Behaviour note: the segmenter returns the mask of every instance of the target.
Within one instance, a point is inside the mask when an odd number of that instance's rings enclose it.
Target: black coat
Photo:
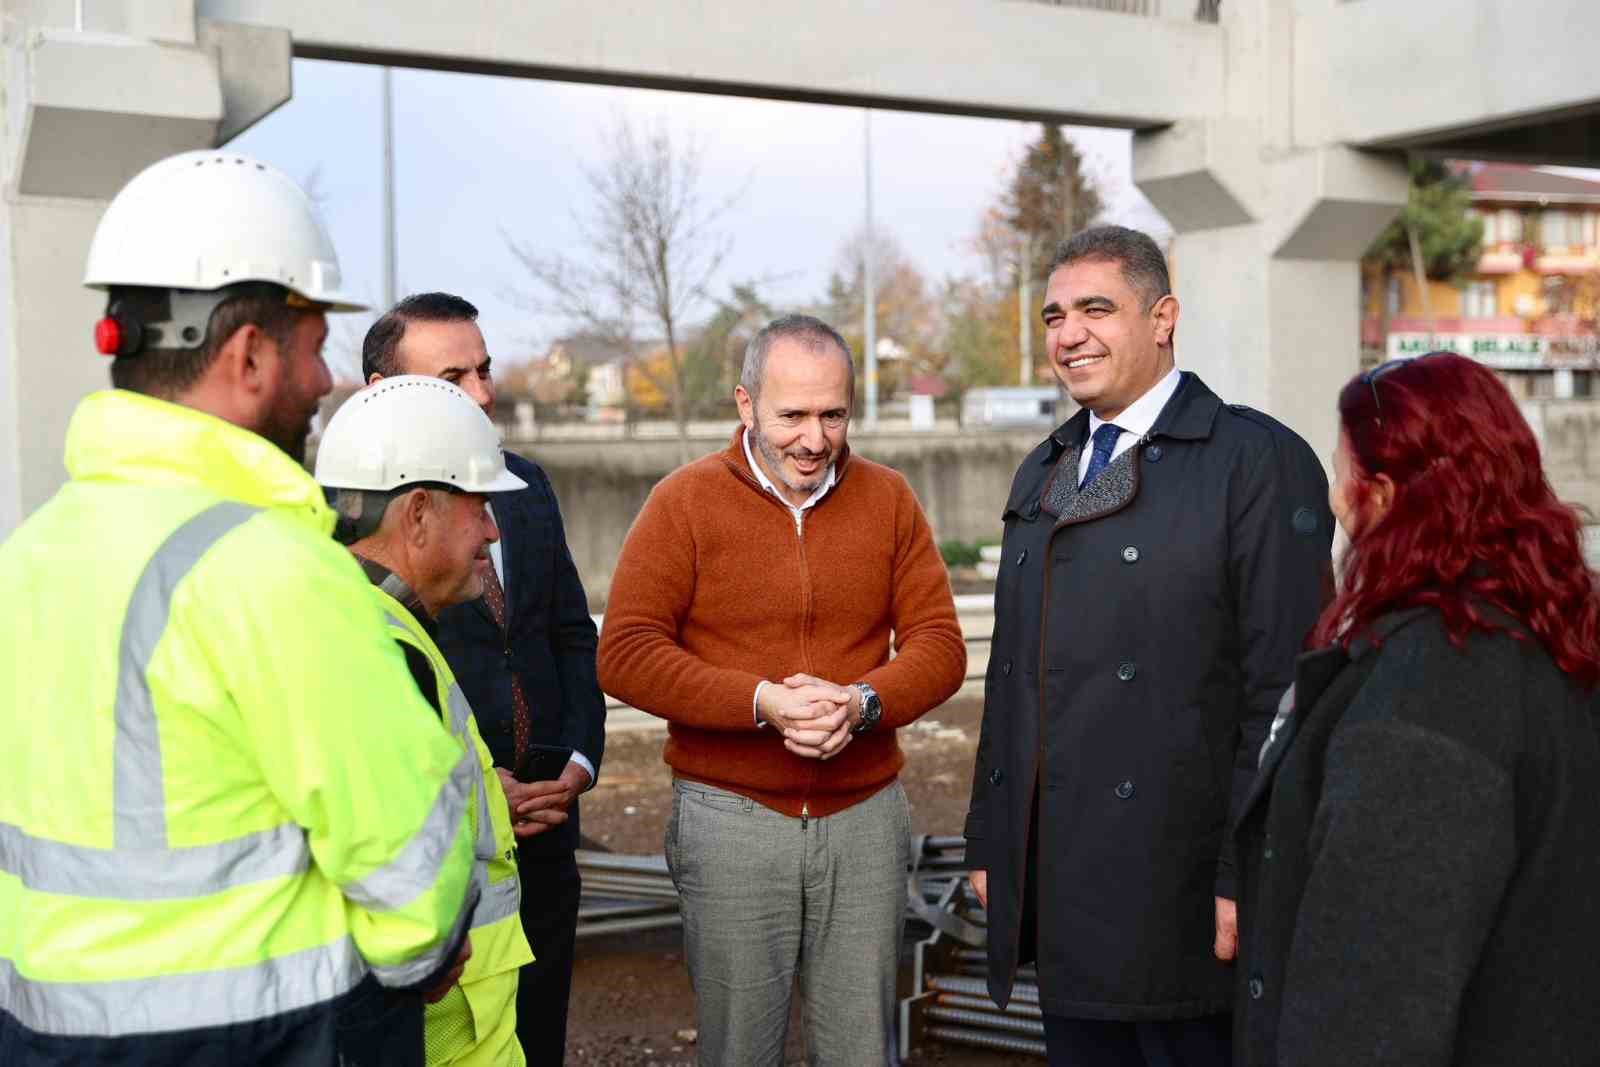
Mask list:
[[[1365,641],[1308,654],[1298,664],[1293,710],[1278,730],[1238,826],[1242,931],[1235,1033],[1236,1062],[1247,1067],[1504,1067],[1576,1067],[1600,1062],[1600,774],[1599,697],[1576,690],[1539,645],[1503,633],[1471,635],[1462,650],[1452,646],[1436,610],[1416,609],[1388,617],[1377,629],[1381,646]]]
[[[597,630],[588,609],[586,595],[568,548],[558,502],[547,475],[537,464],[509,452],[504,455],[509,470],[529,483],[527,488],[490,495],[493,511],[501,535],[502,561],[506,572],[508,633],[502,634],[486,602],[480,599],[445,610],[438,618],[438,643],[474,711],[480,732],[498,767],[514,766],[512,672],[518,677],[532,709],[532,742],[574,748],[593,763],[598,778],[605,742],[605,705],[596,677]],[[520,842],[522,856],[556,857],[573,853],[579,841],[578,803],[573,803],[567,823]]]
[[[1224,854],[1225,833],[1254,776],[1255,759],[1301,646],[1329,591],[1332,523],[1323,468],[1305,442],[1275,421],[1248,408],[1224,405],[1195,375],[1187,373],[1146,438],[1108,468],[1065,519],[1053,515],[1058,464],[1073,487],[1089,414],[1082,410],[1028,456],[1018,471],[1004,512],[1004,548],[967,836],[969,864],[989,871],[989,988],[997,1002],[1007,1002],[1018,964],[1036,956],[1044,1011],[1073,1017],[1132,1020],[1198,1017],[1228,1010],[1232,975],[1213,955],[1215,895],[1233,896],[1232,860]],[[1037,894],[1037,909],[1023,908],[1025,889]],[[1037,834],[1030,832],[1030,814],[1037,797]]]

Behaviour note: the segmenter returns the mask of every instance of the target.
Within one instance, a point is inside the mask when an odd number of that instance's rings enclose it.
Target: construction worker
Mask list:
[[[444,380],[423,376],[389,377],[352,396],[331,418],[317,451],[316,474],[340,517],[335,536],[357,555],[418,685],[453,734],[478,757],[471,810],[477,861],[473,875],[482,895],[472,927],[473,955],[458,985],[425,1012],[427,1064],[521,1066],[526,1060],[515,1029],[519,969],[534,960],[520,920],[520,890],[509,804],[470,707],[435,639],[437,616],[443,609],[480,598],[489,547],[500,536],[487,506],[489,493],[525,488],[527,483],[506,469],[495,427],[466,392]]]
[[[428,712],[356,562],[330,538],[336,517],[299,461],[310,418],[331,381],[320,354],[328,311],[359,309],[341,289],[337,258],[305,195],[280,171],[231,152],[193,152],[161,160],[134,178],[109,205],[91,244],[85,284],[108,293],[107,313],[94,330],[116,388],[87,396],[73,414],[65,448],[69,482],[0,547],[0,752],[0,1063],[236,1067],[421,1062],[421,998],[389,996],[385,989],[446,994],[470,952],[477,760]],[[414,1030],[402,1009],[415,1003]]]

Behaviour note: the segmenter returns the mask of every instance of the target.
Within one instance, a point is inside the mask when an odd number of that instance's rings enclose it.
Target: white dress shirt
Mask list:
[[[1122,432],[1118,437],[1110,459],[1114,460],[1136,444],[1145,434],[1149,433],[1160,414],[1179,386],[1181,378],[1181,372],[1174,366],[1163,378],[1112,421]],[[1078,480],[1080,484],[1087,473],[1092,454],[1091,447],[1084,447],[1079,459]],[[1091,411],[1088,440],[1092,441],[1094,433],[1106,422]]]
[[[742,440],[747,463],[753,474],[764,489],[773,495],[790,510],[798,533],[803,529],[804,513],[816,504],[836,483],[836,464],[830,463],[821,484],[801,506],[795,506],[779,491],[756,460],[751,450],[750,431],[746,428]],[[771,683],[764,679],[756,687],[752,702],[753,714],[758,727],[766,726],[759,714],[759,697],[763,687]]]
[[[750,432],[747,428],[743,437],[743,446],[748,465],[762,487],[774,496],[789,509],[796,523],[797,532],[803,527],[804,512],[812,507],[834,486],[836,480],[835,464],[830,463],[826,470],[823,481],[805,502],[797,507],[791,503],[777,488],[754,457],[750,442]]]

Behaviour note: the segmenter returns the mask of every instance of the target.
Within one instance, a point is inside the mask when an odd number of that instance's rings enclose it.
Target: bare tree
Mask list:
[[[578,215],[582,237],[575,255],[546,254],[532,243],[506,235],[507,246],[536,282],[544,297],[521,302],[569,320],[580,329],[617,346],[624,359],[624,396],[629,371],[648,377],[670,399],[682,455],[686,457],[687,425],[690,409],[685,372],[685,322],[708,297],[708,286],[732,247],[719,225],[736,198],[708,203],[704,192],[700,148],[691,138],[678,143],[663,125],[642,133],[620,116],[609,131],[605,158],[585,174],[592,196],[587,214]],[[658,329],[667,357],[666,381],[656,380],[660,371],[639,359],[637,327],[641,320]]]

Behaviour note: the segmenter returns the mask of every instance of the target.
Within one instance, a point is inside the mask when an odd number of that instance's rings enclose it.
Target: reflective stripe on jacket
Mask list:
[[[473,827],[475,861],[473,878],[481,893],[472,926],[472,956],[462,974],[460,996],[453,995],[425,1009],[425,1035],[429,1064],[489,1063],[518,1066],[524,1062],[513,1026],[500,1027],[502,1013],[513,1013],[520,967],[534,960],[520,920],[520,889],[515,842],[507,799],[470,707],[441,651],[428,633],[400,601],[380,587],[372,587],[383,609],[393,637],[423,653],[431,666],[448,730],[479,758],[468,819]]]
[[[69,1038],[173,1033],[248,1023],[331,1004],[371,970],[386,986],[405,987],[428,979],[447,962],[472,880],[471,803],[478,762],[429,715],[356,563],[329,537],[334,517],[306,472],[265,439],[203,413],[134,393],[111,390],[86,397],[71,420],[65,457],[72,480],[0,546],[0,748],[8,754],[0,785],[0,1009],[35,1034]]]

